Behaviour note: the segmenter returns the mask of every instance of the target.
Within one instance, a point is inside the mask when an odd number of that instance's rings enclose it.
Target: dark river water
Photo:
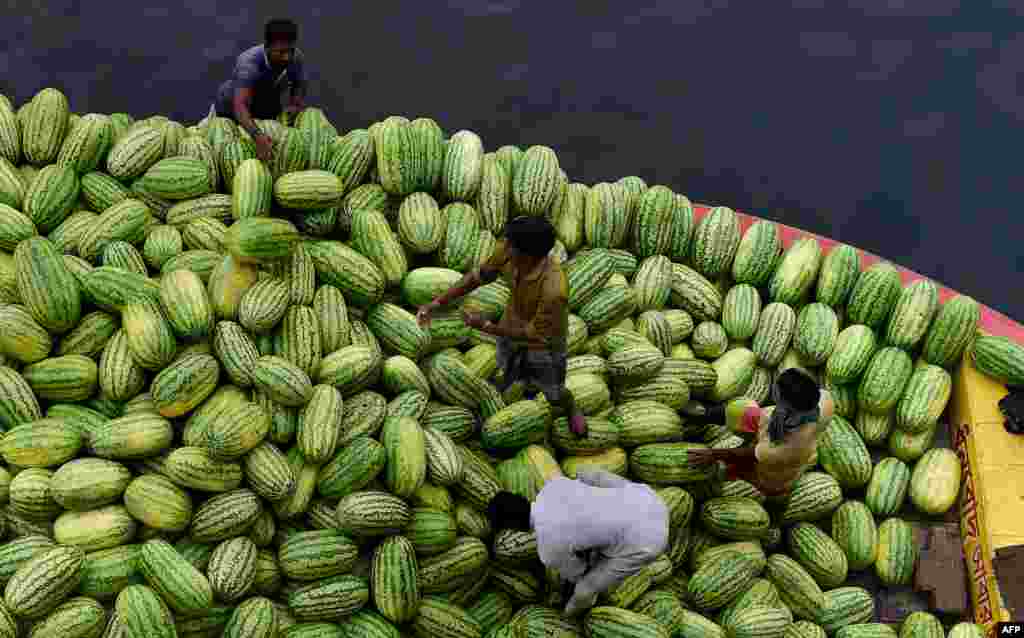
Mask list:
[[[490,150],[506,143],[551,145],[572,179],[589,183],[632,175],[669,186],[699,202],[727,205],[854,244],[934,278],[1022,321],[1024,304],[1015,275],[1024,271],[1021,162],[1024,115],[1024,2],[1009,0],[814,0],[605,2],[488,0],[436,2],[363,1],[316,3],[330,8],[292,10],[312,79],[309,101],[323,107],[339,129],[358,128],[391,114],[434,117],[446,130],[472,129]],[[127,111],[138,117],[159,112],[190,123],[205,115],[219,82],[226,78],[239,51],[261,40],[263,21],[287,10],[285,3],[186,1],[170,10],[156,3],[8,2],[0,6],[7,39],[0,41],[0,91],[21,102],[46,85],[63,88],[77,112]]]

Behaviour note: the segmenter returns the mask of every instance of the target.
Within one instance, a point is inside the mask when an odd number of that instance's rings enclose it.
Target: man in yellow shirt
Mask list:
[[[698,405],[690,421],[727,425],[735,434],[755,436],[751,445],[734,449],[712,450],[694,450],[689,453],[690,463],[704,465],[720,461],[725,462],[728,480],[743,479],[753,484],[766,496],[775,498],[787,495],[796,481],[815,461],[818,436],[828,424],[833,414],[833,403],[828,391],[820,391],[816,382],[798,369],[792,368],[781,373],[773,385],[774,407],[761,408],[753,400],[742,398],[733,400],[724,405],[707,407]]]
[[[575,404],[574,397],[565,386],[568,320],[568,279],[557,256],[550,254],[555,242],[555,231],[545,218],[524,216],[513,219],[506,225],[504,238],[498,242],[490,259],[479,268],[468,273],[454,286],[439,297],[419,309],[417,316],[421,324],[428,325],[433,311],[468,294],[480,286],[504,276],[510,287],[511,297],[498,322],[474,313],[463,313],[465,324],[497,337],[497,360],[502,373],[501,387],[503,391],[518,381],[531,383],[542,391],[551,405],[559,408],[562,414],[568,416],[571,430],[576,436],[586,436],[586,420]]]

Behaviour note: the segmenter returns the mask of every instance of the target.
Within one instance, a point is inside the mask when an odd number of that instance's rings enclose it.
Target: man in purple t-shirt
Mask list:
[[[220,85],[211,114],[232,119],[252,136],[259,157],[266,162],[271,158],[272,148],[271,139],[254,123],[255,119],[275,119],[284,111],[294,114],[303,110],[306,85],[306,79],[302,52],[295,47],[298,36],[298,27],[292,20],[274,19],[265,24],[264,44],[251,47],[238,56],[231,79]],[[289,91],[288,105],[283,108],[281,94],[286,87]]]

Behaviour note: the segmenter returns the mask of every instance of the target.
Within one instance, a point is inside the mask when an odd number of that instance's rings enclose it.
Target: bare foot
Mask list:
[[[570,429],[575,436],[582,438],[587,435],[587,426],[585,416],[581,413],[575,413],[569,420]]]

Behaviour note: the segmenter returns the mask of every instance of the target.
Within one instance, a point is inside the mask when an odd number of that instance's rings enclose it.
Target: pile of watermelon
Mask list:
[[[399,638],[671,638],[941,638],[947,631],[932,613],[914,613],[899,628],[878,623],[873,596],[850,579],[870,570],[887,586],[910,584],[918,551],[909,515],[942,516],[957,502],[959,458],[932,443],[952,386],[950,372],[969,350],[980,368],[1006,381],[1024,377],[1021,346],[977,333],[979,305],[964,295],[940,304],[936,286],[925,279],[905,285],[890,263],[862,269],[857,250],[843,245],[824,253],[814,238],[784,246],[775,223],[761,221],[742,232],[736,212],[719,206],[698,220],[687,197],[634,176],[590,186],[569,181],[551,147],[486,149],[471,130],[447,135],[432,119],[393,117],[341,135],[318,108],[305,109],[294,122],[258,122],[274,141],[274,159],[257,161],[251,139],[230,120],[214,117],[190,127],[163,117],[71,113],[66,95],[48,87],[17,108],[0,95],[0,504],[1,636],[44,638]],[[655,487],[672,512],[671,540],[664,556],[608,593],[581,619],[563,619],[557,577],[540,566],[532,533],[490,530],[484,507],[499,489],[534,497],[546,480],[592,465]],[[499,316],[510,295],[506,281],[486,285],[420,328],[413,312],[488,258],[508,218],[540,214],[553,221],[570,281],[569,387],[589,417],[590,434],[578,440],[544,399],[519,386],[497,392],[494,338],[462,325],[461,309]],[[744,442],[721,426],[695,427],[679,411],[692,399],[718,402],[744,396],[767,405],[773,376],[795,366],[815,376],[833,395],[837,412],[821,439],[817,460],[784,503],[772,504],[749,482],[718,480],[711,469],[687,464],[689,449],[738,447]],[[949,629],[949,638],[982,638],[982,627],[964,622]]]

